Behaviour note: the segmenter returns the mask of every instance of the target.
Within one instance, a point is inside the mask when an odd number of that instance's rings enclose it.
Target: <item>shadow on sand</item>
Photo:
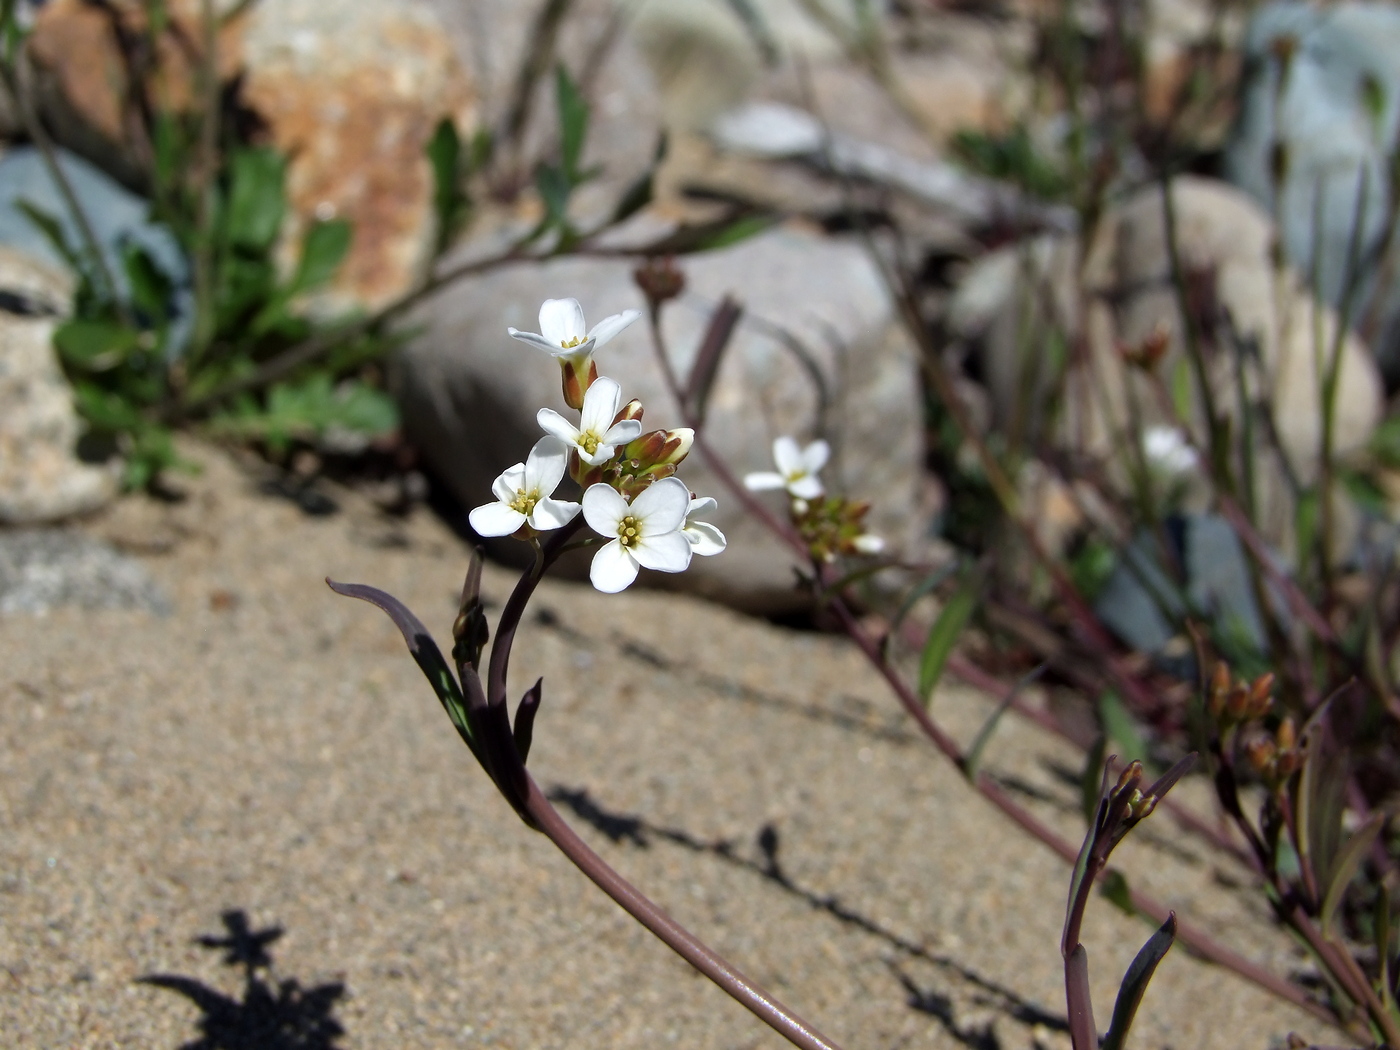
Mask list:
[[[277,978],[268,947],[283,935],[280,926],[255,931],[242,909],[223,912],[224,936],[199,936],[195,942],[208,949],[224,952],[223,963],[244,970],[244,991],[240,1001],[194,979],[178,975],[158,974],[142,976],[137,982],[174,991],[192,1001],[203,1013],[198,1023],[201,1038],[182,1045],[181,1050],[340,1050],[336,1041],[345,1032],[333,1015],[337,1001],[345,995],[344,984],[335,982],[304,989],[295,978]]]

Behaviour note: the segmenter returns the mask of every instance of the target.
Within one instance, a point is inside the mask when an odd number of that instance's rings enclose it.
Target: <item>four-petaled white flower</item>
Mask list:
[[[746,475],[744,485],[754,491],[785,488],[793,498],[805,500],[815,499],[823,495],[824,488],[817,474],[828,461],[830,449],[826,441],[819,439],[800,449],[793,437],[781,436],[773,442],[773,456],[778,472],[757,472]]]
[[[711,497],[696,497],[692,495],[681,531],[690,543],[694,554],[702,556],[714,556],[724,551],[728,544],[724,535],[715,525],[698,520],[698,515],[717,509],[717,502]]]
[[[491,489],[498,501],[472,509],[469,518],[472,528],[484,538],[511,535],[527,523],[537,531],[547,531],[567,525],[580,512],[581,506],[578,502],[556,500],[550,497],[565,474],[568,458],[568,447],[556,437],[548,436],[539,440],[531,450],[526,461],[510,467],[497,478]]]
[[[508,335],[540,347],[558,358],[582,358],[613,338],[640,316],[640,311],[633,309],[609,317],[600,322],[591,330],[586,330],[584,315],[580,304],[575,298],[546,300],[540,308],[539,318],[540,334],[524,332],[508,326]]]
[[[590,579],[595,588],[606,593],[616,593],[627,587],[636,579],[640,566],[672,574],[688,568],[693,551],[690,539],[681,531],[690,505],[689,489],[678,478],[670,477],[656,482],[636,496],[631,505],[616,490],[605,484],[593,484],[584,493],[582,503],[584,517],[590,527],[610,540],[596,553],[591,564]]]
[[[1142,437],[1144,454],[1150,466],[1169,476],[1181,475],[1194,470],[1198,462],[1197,455],[1180,429],[1165,424],[1147,428]]]
[[[607,377],[599,377],[589,386],[582,403],[580,424],[577,428],[554,410],[542,407],[537,414],[537,421],[545,431],[575,448],[584,462],[592,466],[604,464],[614,457],[617,445],[629,442],[640,435],[642,427],[639,420],[625,419],[614,424],[621,402],[621,389],[617,382]]]

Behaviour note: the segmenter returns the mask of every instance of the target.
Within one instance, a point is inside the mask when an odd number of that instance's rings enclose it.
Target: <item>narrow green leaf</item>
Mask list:
[[[1138,913],[1132,902],[1130,887],[1126,876],[1116,869],[1110,869],[1105,871],[1100,882],[1100,891],[1104,897],[1126,914],[1134,916]]]
[[[583,180],[580,165],[588,128],[589,116],[588,104],[562,63],[556,66],[556,97],[560,130],[560,154],[563,171],[570,183],[576,185]]]
[[[74,319],[62,324],[54,333],[54,344],[65,361],[88,372],[108,371],[118,366],[140,344],[140,333],[119,322]]]
[[[947,564],[939,567],[919,581],[905,596],[890,623],[887,633],[887,638],[895,636],[899,627],[917,602],[938,587],[959,569],[959,562],[951,561]]]
[[[919,674],[919,694],[923,702],[927,706],[957,640],[970,618],[975,607],[977,595],[977,581],[970,581],[950,597],[931,628],[921,655]]]
[[[284,211],[285,160],[276,150],[265,147],[236,150],[230,158],[228,204],[225,219],[225,236],[230,245],[257,253],[264,253],[271,248],[281,227]]]
[[[1353,878],[1384,823],[1384,814],[1374,812],[1369,819],[1350,837],[1338,853],[1331,869],[1320,916],[1320,925],[1324,935],[1331,934],[1337,911]]]
[[[1109,740],[1118,745],[1121,754],[1125,755],[1129,761],[1136,759],[1143,762],[1145,768],[1151,770],[1152,764],[1147,760],[1148,746],[1136,721],[1128,711],[1118,696],[1113,691],[1107,691],[1099,696],[1098,709],[1102,729]]]
[[[1191,420],[1194,414],[1193,378],[1189,362],[1184,355],[1174,365],[1171,375],[1171,393],[1173,406],[1178,419]]]
[[[294,295],[315,290],[330,281],[345,258],[351,246],[353,232],[351,223],[342,218],[328,221],[314,223],[307,231],[303,240],[301,257],[297,271],[291,283],[290,290]]]
[[[742,217],[716,231],[698,238],[693,247],[695,251],[712,250],[730,246],[763,232],[773,226],[777,220],[774,216],[763,214]]]
[[[965,775],[970,782],[975,783],[982,760],[983,754],[1004,714],[1012,707],[1016,698],[1024,687],[1039,678],[1049,665],[1043,662],[1020,679],[1010,688],[986,721],[971,746],[965,754],[963,765]]]
[[[1374,939],[1377,955],[1379,975],[1379,987],[1385,1004],[1389,1007],[1394,1006],[1394,997],[1392,988],[1390,947],[1391,937],[1390,889],[1382,882],[1377,888],[1376,902],[1373,917]]]
[[[131,291],[132,305],[154,325],[162,326],[168,318],[172,283],[147,250],[134,243],[128,243],[123,249],[123,266]]]
[[[1111,1022],[1102,1044],[1102,1050],[1124,1050],[1129,1031],[1144,994],[1157,966],[1173,944],[1176,933],[1176,918],[1174,913],[1169,913],[1167,920],[1149,939],[1130,965],[1120,986]]]
[[[57,218],[27,200],[21,199],[15,202],[16,206],[39,231],[55,251],[79,277],[90,280],[89,267],[82,258],[78,250],[69,243]]]

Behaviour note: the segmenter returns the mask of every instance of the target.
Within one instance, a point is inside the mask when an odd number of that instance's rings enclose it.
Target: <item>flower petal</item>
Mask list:
[[[599,483],[590,486],[584,493],[582,499],[582,509],[587,524],[597,532],[607,537],[616,537],[618,524],[628,512],[628,503],[616,490],[605,484]]]
[[[584,316],[581,306],[575,298],[546,300],[541,306],[539,316],[540,334],[556,349],[573,340],[581,341],[587,337]]]
[[[704,556],[714,556],[726,550],[727,541],[723,533],[712,524],[698,521],[690,521],[681,532],[690,543],[695,555]]]
[[[524,487],[525,467],[524,463],[517,463],[503,472],[492,484],[492,493],[500,501],[507,504],[514,500],[518,491]]]
[[[556,344],[552,344],[543,337],[535,333],[521,331],[513,327],[508,327],[507,332],[512,338],[529,343],[551,353],[555,353],[560,349]]]
[[[802,464],[806,471],[813,474],[818,473],[828,462],[830,455],[830,445],[824,440],[819,439],[806,446],[801,455]]]
[[[692,496],[687,513],[687,522],[701,514],[712,512],[718,509],[717,501],[712,497],[704,497]]]
[[[512,535],[527,520],[525,515],[511,508],[503,502],[494,502],[477,507],[470,512],[469,519],[472,528],[482,537],[495,537]]]
[[[644,532],[631,552],[633,557],[644,567],[658,571],[673,573],[684,571],[689,565],[693,552],[692,544],[684,534],[674,531],[657,535]]]
[[[642,523],[642,535],[647,538],[674,532],[683,524],[689,506],[690,495],[685,483],[674,477],[668,477],[654,483],[634,498],[630,511]]]
[[[528,455],[524,470],[525,488],[542,496],[551,495],[564,476],[567,466],[569,445],[556,436],[547,436],[538,440]]]
[[[580,512],[581,506],[578,502],[556,500],[547,497],[539,500],[529,518],[530,525],[538,531],[547,531],[561,527],[571,522]]]
[[[773,458],[779,472],[785,476],[805,470],[802,453],[796,441],[788,436],[780,436],[774,440],[772,448]]]
[[[590,567],[590,580],[596,589],[605,593],[617,593],[629,586],[638,576],[638,563],[616,538],[605,545],[595,554]],[[600,485],[593,488],[606,487]]]
[[[745,475],[743,484],[746,488],[752,491],[760,491],[785,488],[787,483],[783,475],[773,472],[753,472]]]
[[[858,553],[870,555],[877,554],[884,550],[885,544],[883,538],[873,534],[863,534],[854,538],[852,545]]]
[[[809,500],[821,497],[825,491],[821,480],[814,475],[808,474],[787,483],[787,489],[791,495],[800,499]]]
[[[592,454],[588,453],[582,445],[578,445],[576,449],[581,460],[591,466],[599,466],[607,463],[613,459],[616,453],[616,446],[609,444],[598,444]]]
[[[605,376],[600,376],[592,382],[584,396],[579,429],[583,432],[591,432],[601,436],[611,425],[618,412],[621,401],[621,387],[615,380]]]
[[[603,440],[611,444],[625,444],[640,436],[642,429],[641,423],[636,420],[622,420],[608,429],[603,435]]]
[[[555,410],[547,408],[541,408],[537,414],[537,422],[547,433],[569,445],[575,445],[581,434],[580,430],[571,423]]]
[[[601,346],[610,340],[641,316],[641,311],[633,309],[606,318],[588,332],[588,338],[594,341],[596,346]]]

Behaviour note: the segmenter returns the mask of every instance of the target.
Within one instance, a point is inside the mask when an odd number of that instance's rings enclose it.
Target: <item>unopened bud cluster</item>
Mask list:
[[[1263,718],[1271,711],[1273,700],[1272,693],[1275,677],[1271,672],[1261,675],[1252,682],[1234,678],[1228,666],[1222,662],[1217,664],[1207,693],[1206,704],[1207,712],[1222,732],[1234,726],[1247,724]]]
[[[586,331],[582,309],[575,299],[547,300],[540,310],[540,334],[508,329],[510,336],[543,348],[559,361],[565,403],[580,414],[577,423],[549,407],[538,410],[537,421],[547,434],[534,445],[526,461],[505,470],[491,487],[497,501],[474,508],[468,519],[480,536],[512,536],[532,542],[542,533],[566,526],[581,513],[589,526],[608,540],[594,556],[589,578],[598,589],[612,594],[631,585],[641,568],[673,573],[687,569],[693,555],[710,556],[724,551],[727,542],[719,529],[697,517],[716,508],[714,499],[696,497],[674,474],[691,449],[695,434],[688,428],[642,432],[643,405],[636,398],[623,403],[620,383],[599,374],[592,352],[641,316],[634,310],[610,317]],[[582,503],[552,498],[566,472],[583,489]]]
[[[1253,680],[1235,679],[1224,662],[1216,664],[1206,699],[1207,711],[1223,738],[1233,728],[1249,734],[1239,746],[1249,767],[1270,790],[1281,789],[1301,768],[1304,756],[1296,725],[1291,716],[1285,716],[1272,731],[1260,724],[1273,710],[1274,674],[1266,673]]]

